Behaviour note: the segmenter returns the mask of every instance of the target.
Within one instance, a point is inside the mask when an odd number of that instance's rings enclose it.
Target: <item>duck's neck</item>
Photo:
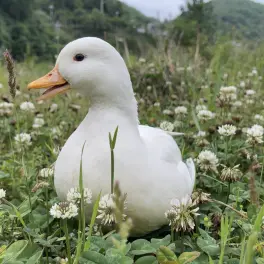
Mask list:
[[[101,134],[103,135],[108,132],[113,133],[118,125],[120,132],[125,130],[128,135],[133,134],[137,136],[139,135],[138,128],[138,119],[137,104],[136,100],[133,95],[132,100],[118,100],[118,98],[111,99],[100,96],[91,98],[89,111],[80,126],[80,129],[89,133]]]

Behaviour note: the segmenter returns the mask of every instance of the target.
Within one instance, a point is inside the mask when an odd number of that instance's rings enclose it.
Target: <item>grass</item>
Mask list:
[[[188,263],[202,264],[210,263],[237,263],[241,264],[264,263],[264,247],[262,218],[264,214],[263,204],[264,194],[263,187],[264,160],[263,135],[255,142],[247,136],[246,129],[256,124],[264,126],[263,82],[262,77],[264,60],[261,56],[264,49],[260,44],[258,49],[250,50],[245,46],[237,48],[227,43],[220,43],[210,48],[213,55],[210,60],[201,59],[198,64],[194,64],[192,50],[185,50],[177,47],[170,52],[170,58],[163,51],[162,45],[144,60],[130,57],[130,71],[138,103],[140,123],[158,127],[165,121],[174,123],[174,131],[185,132],[184,136],[176,138],[184,159],[191,157],[195,159],[197,176],[194,193],[199,196],[193,196],[189,206],[184,209],[188,213],[193,209],[199,207],[198,216],[182,214],[182,218],[187,224],[187,228],[182,228],[181,224],[173,222],[171,226],[139,239],[129,238],[130,219],[123,220],[125,196],[119,188],[114,186],[114,150],[118,135],[117,131],[109,131],[109,158],[111,164],[109,193],[114,193],[113,199],[118,206],[113,212],[118,225],[112,225],[112,231],[107,232],[96,217],[100,208],[100,197],[93,197],[94,207],[92,219],[90,224],[85,223],[84,188],[82,181],[82,162],[80,166],[80,209],[77,217],[62,221],[51,216],[49,211],[52,206],[59,202],[53,184],[53,174],[41,169],[52,167],[58,155],[58,151],[83,119],[88,109],[88,102],[77,94],[71,93],[42,104],[36,102],[36,95],[27,91],[25,87],[28,82],[46,73],[52,66],[52,62],[40,64],[30,60],[16,66],[18,74],[17,81],[20,86],[21,93],[12,99],[7,87],[8,77],[4,66],[0,66],[0,81],[4,86],[0,91],[1,101],[15,104],[9,110],[0,104],[0,125],[1,129],[0,148],[0,189],[6,190],[6,197],[0,202],[0,263],[65,263],[68,257],[68,263],[171,263],[179,264]],[[229,101],[220,96],[221,86],[237,86],[236,99]],[[214,168],[202,163],[200,154],[206,150],[211,151],[217,160]],[[229,123],[236,127],[236,134],[231,136],[221,136],[218,132],[218,127]],[[196,105],[202,105],[216,115],[209,120],[202,120]],[[18,145],[14,137],[22,132],[30,135],[30,140]],[[31,111],[25,111],[19,108],[23,101],[31,101],[36,108]],[[178,106],[187,107],[187,114],[175,114],[174,109]],[[32,127],[36,122],[36,116],[46,122],[38,128]],[[197,136],[198,131],[205,131],[205,136]],[[208,199],[202,198],[205,192],[211,194]],[[248,90],[254,90],[256,94],[246,95]],[[195,221],[192,228],[186,219]],[[240,101],[242,105],[234,104],[235,101]]]

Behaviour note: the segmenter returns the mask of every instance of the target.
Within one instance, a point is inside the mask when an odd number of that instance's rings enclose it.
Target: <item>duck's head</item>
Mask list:
[[[45,88],[47,89],[38,100],[42,100],[54,97],[55,95],[63,93],[71,89],[91,98],[91,99],[98,98],[98,100],[102,100],[104,98],[108,101],[119,99],[126,102],[125,98],[129,98],[133,97],[133,93],[129,74],[124,61],[118,52],[109,44],[101,39],[90,37],[85,37],[71,42],[64,47],[58,56],[54,69],[44,76],[32,82],[28,86],[29,89],[40,89]]]

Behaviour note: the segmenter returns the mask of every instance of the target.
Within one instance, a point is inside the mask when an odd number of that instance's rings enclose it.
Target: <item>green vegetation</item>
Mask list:
[[[136,51],[139,49],[138,43],[135,39],[136,35],[142,41],[152,42],[152,37],[137,33],[137,27],[145,27],[147,23],[155,21],[154,19],[146,17],[133,8],[125,4],[115,0],[111,0],[105,1],[104,5],[100,6],[101,0],[60,0],[52,2],[48,0],[11,0],[9,1],[1,1],[0,6],[0,48],[7,48],[11,50],[14,57],[18,60],[23,60],[30,56],[35,56],[41,59],[52,59],[65,44],[74,39],[86,36],[95,36],[106,39],[113,44],[115,44],[115,37],[126,37],[132,49]]]

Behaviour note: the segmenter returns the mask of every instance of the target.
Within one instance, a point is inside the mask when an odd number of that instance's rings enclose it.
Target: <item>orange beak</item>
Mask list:
[[[47,88],[47,90],[36,100],[45,100],[51,98],[52,98],[58,94],[60,94],[64,93],[71,88],[69,84],[61,75],[58,70],[58,66],[56,65],[53,70],[44,76],[28,84],[28,89],[38,89]]]

